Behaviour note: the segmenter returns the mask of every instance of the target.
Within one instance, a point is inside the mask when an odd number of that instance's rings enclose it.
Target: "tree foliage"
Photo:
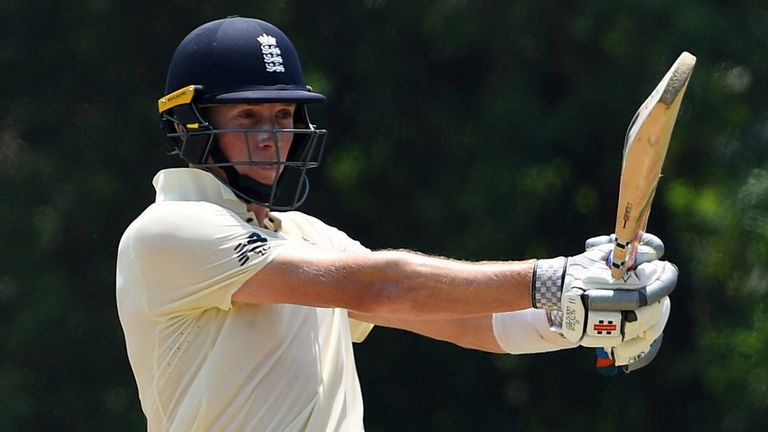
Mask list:
[[[629,2],[416,0],[411,2],[372,0],[230,2],[175,0],[142,3],[72,0],[65,2],[0,2],[0,170],[1,260],[0,281],[0,430],[142,430],[145,426],[124,347],[114,301],[116,247],[123,230],[154,197],[150,181],[157,169],[180,164],[164,154],[155,111],[170,56],[181,38],[202,22],[234,14],[265,18],[285,30],[299,49],[308,82],[329,99],[311,112],[314,122],[330,131],[327,156],[313,179],[313,191],[306,209],[373,248],[407,248],[465,259],[512,259],[577,254],[585,238],[612,230],[624,131],[633,113],[681,51],[691,51],[699,58],[681,110],[651,217],[650,230],[665,240],[669,257],[682,271],[661,353],[648,368],[609,380],[595,374],[590,350],[572,350],[543,355],[503,356],[468,351],[395,330],[377,329],[356,351],[365,400],[367,430],[639,430],[756,430],[768,420],[768,95],[768,6],[758,1],[713,2]]]

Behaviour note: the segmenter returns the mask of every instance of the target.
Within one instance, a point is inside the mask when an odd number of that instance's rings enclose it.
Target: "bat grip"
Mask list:
[[[613,358],[611,358],[608,352],[605,348],[596,348],[596,369],[598,373],[604,376],[612,376],[617,375],[618,369]]]
[[[618,373],[618,368],[615,364],[615,360],[610,356],[609,352],[610,348],[596,348],[596,369],[598,373],[604,376],[614,376]],[[629,251],[635,253],[624,254],[624,259],[620,266],[615,266],[613,256],[617,249],[615,247],[613,252],[609,254],[607,263],[612,272],[612,276],[616,279],[623,277],[626,268],[633,266],[635,261],[636,246]],[[621,248],[625,253],[631,244],[631,243],[621,244]],[[617,238],[617,244],[619,243]]]

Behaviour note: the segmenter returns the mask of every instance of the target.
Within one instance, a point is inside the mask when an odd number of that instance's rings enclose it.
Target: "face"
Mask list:
[[[235,165],[237,172],[265,184],[273,184],[282,168],[268,162],[281,162],[285,161],[293,139],[293,133],[289,132],[276,133],[271,130],[294,128],[293,116],[297,105],[286,103],[238,104],[214,105],[206,108],[205,114],[216,129],[266,129],[270,130],[225,132],[216,135],[221,151],[229,162],[246,162],[250,161],[267,162],[260,165]]]

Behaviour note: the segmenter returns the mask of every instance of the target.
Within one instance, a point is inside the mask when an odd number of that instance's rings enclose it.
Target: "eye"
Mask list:
[[[255,114],[254,110],[246,109],[248,110],[243,110],[238,112],[237,117],[240,119],[253,119],[257,117],[256,112]]]
[[[293,121],[293,117],[294,113],[292,108],[279,109],[275,114],[275,118],[279,123],[285,127],[284,125],[288,124],[292,125]]]

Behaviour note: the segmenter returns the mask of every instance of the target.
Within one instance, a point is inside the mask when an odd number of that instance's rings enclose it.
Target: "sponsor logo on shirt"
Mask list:
[[[234,252],[240,266],[245,265],[250,259],[250,255],[253,254],[265,255],[270,248],[267,238],[256,232],[250,232],[246,239],[234,247]]]

